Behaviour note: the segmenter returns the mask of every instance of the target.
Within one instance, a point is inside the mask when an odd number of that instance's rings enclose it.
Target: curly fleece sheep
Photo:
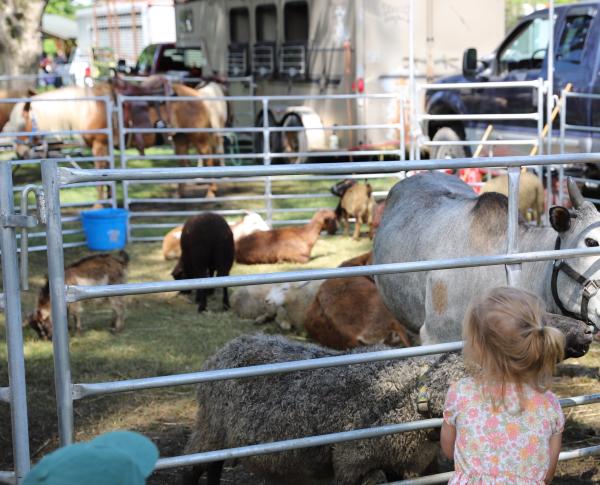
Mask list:
[[[450,383],[466,375],[461,355],[454,354],[442,355],[378,362],[260,377],[202,383],[198,385],[197,398],[199,405],[196,424],[186,448],[186,453],[194,453],[384,425],[441,416],[446,392]],[[243,466],[278,483],[315,483],[320,478],[329,478],[328,483],[339,485],[355,485],[395,479],[421,473],[436,458],[438,443],[430,440],[428,429],[376,438],[239,459]],[[260,335],[238,337],[227,344],[205,363],[203,370],[227,369],[271,363],[334,356],[341,353],[317,345],[291,341],[279,336]],[[592,333],[586,324],[566,317],[549,314],[545,323],[560,329],[566,336],[566,357],[580,357],[588,350],[592,340]],[[187,469],[182,480],[185,485],[196,485],[201,475],[208,470],[207,485],[219,485],[223,461]],[[417,410],[419,391],[425,382],[428,393],[428,411],[425,417]],[[360,351],[384,349],[388,347],[371,347]]]

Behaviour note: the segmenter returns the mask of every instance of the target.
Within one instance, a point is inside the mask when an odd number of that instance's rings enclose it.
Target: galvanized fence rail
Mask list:
[[[417,111],[416,118],[411,125],[411,159],[420,159],[420,152],[422,147],[451,146],[475,146],[479,145],[491,147],[498,145],[514,145],[537,146],[540,154],[544,153],[543,147],[544,99],[545,87],[544,80],[540,78],[534,81],[488,82],[422,84],[417,86],[417,93],[415,101],[423,96],[422,91],[455,90],[453,91],[471,90],[514,89],[531,88],[537,99],[537,110],[533,112],[513,113],[479,113],[457,114],[430,114]],[[430,140],[423,136],[420,128],[424,121],[445,121],[449,122],[478,121],[482,122],[505,121],[519,121],[528,120],[537,122],[537,136],[531,139],[499,140],[490,139],[484,140],[437,141]]]
[[[42,162],[44,190],[47,198],[48,251],[57,257],[49,259],[50,286],[55,334],[54,342],[55,372],[61,446],[73,440],[73,401],[94,395],[288,372],[300,370],[440,353],[460,349],[460,342],[378,352],[337,356],[329,358],[271,364],[260,366],[111,382],[89,383],[75,383],[71,381],[66,312],[66,303],[92,298],[130,294],[142,294],[212,287],[248,285],[287,281],[301,281],[372,274],[379,274],[494,265],[506,265],[507,281],[514,286],[520,281],[520,263],[600,255],[600,248],[579,248],[518,253],[517,229],[518,187],[521,166],[558,164],[567,162],[566,155],[547,155],[527,158],[514,157],[419,161],[367,162],[274,166],[218,167],[161,169],[80,170],[66,167],[58,168],[55,161]],[[349,173],[396,173],[403,170],[425,170],[489,166],[509,168],[508,246],[505,254],[375,265],[364,267],[312,270],[174,281],[168,281],[92,287],[76,286],[66,287],[64,283],[63,254],[60,218],[53,214],[53,208],[60,206],[60,188],[75,183],[95,181],[148,180],[177,180],[191,178],[245,177],[312,174],[331,175]],[[162,459],[156,464],[159,469],[264,453],[307,447],[438,426],[439,420],[420,421],[304,438]],[[563,405],[577,405],[598,402],[599,395],[571,397]],[[569,162],[600,162],[600,154],[568,155]],[[599,452],[597,447],[579,450],[582,454]]]
[[[3,291],[2,296],[2,306],[5,313],[6,331],[6,339],[8,358],[8,387],[0,387],[0,400],[9,404],[11,412],[14,472],[0,472],[0,480],[19,482],[29,472],[30,465],[30,458],[24,358],[19,279],[19,270],[17,262],[17,244],[16,231],[25,224],[22,214],[15,213],[13,201],[12,178],[11,165],[6,163],[0,163],[0,243]]]
[[[107,136],[108,153],[104,156],[85,156],[80,153],[65,155],[61,153],[46,153],[44,159],[53,160],[60,164],[77,166],[100,162],[106,162],[109,168],[114,168],[114,161],[113,116],[107,116],[107,127],[91,130],[70,130],[66,129],[56,130],[10,131],[0,133],[0,141],[14,143],[17,138],[25,138],[40,137],[43,152],[49,150],[48,143],[48,137],[62,139],[77,136],[99,134]],[[94,182],[92,183],[74,185],[72,188],[107,186],[111,193],[110,198],[102,199],[95,197],[90,199],[64,203],[61,207],[63,215],[63,223],[68,224],[69,228],[63,230],[63,235],[70,236],[71,242],[67,243],[67,247],[85,246],[85,241],[78,214],[73,214],[75,210],[89,208],[96,204],[102,204],[117,207],[117,185],[113,182],[106,184]],[[48,99],[28,97],[0,99],[0,103],[5,104],[33,102],[40,103],[72,102],[79,103],[94,101],[103,103],[106,113],[113,113],[112,99],[108,96],[86,96],[78,98],[52,98]],[[23,231],[17,236],[20,241],[25,234],[27,239],[35,240],[36,244],[25,244],[21,242],[19,251],[25,249],[29,252],[46,251],[46,246],[44,242],[46,235],[44,230],[32,231],[30,227],[27,232]],[[13,167],[39,165],[41,161],[41,156],[36,158],[12,159],[9,164]],[[12,188],[15,193],[19,193],[21,198],[27,197],[26,186],[16,186]],[[33,209],[35,205],[28,205],[26,209]]]
[[[163,133],[216,133],[222,135],[226,133],[247,134],[260,136],[262,140],[262,152],[255,147],[254,153],[193,155],[194,158],[202,161],[217,158],[229,162],[236,160],[261,163],[265,166],[271,165],[275,159],[334,157],[352,159],[360,157],[385,156],[398,160],[405,160],[404,94],[399,93],[387,94],[362,94],[340,95],[288,96],[170,97],[166,96],[118,96],[117,101],[118,118],[120,125],[121,167],[126,169],[130,160],[165,161],[190,160],[190,155],[148,155],[143,157],[126,154],[123,148],[127,135],[133,133]],[[322,126],[271,126],[269,116],[262,116],[262,126],[215,128],[148,128],[122,127],[124,104],[134,102],[211,102],[226,101],[230,103],[246,102],[259,106],[262,113],[269,113],[274,104],[284,102],[324,101],[323,100],[344,102],[393,101],[397,103],[399,119],[397,124],[380,123]],[[137,198],[131,195],[131,187],[140,182],[123,180],[124,207],[130,211],[129,241],[158,240],[161,236],[141,236],[136,234],[136,230],[159,229],[176,226],[176,222],[136,223],[136,219],[154,219],[158,217],[182,217],[199,213],[203,210],[180,210],[172,207],[194,204],[225,203],[254,200],[263,204],[255,211],[264,215],[269,224],[276,225],[293,223],[300,224],[307,222],[306,214],[315,212],[315,208],[278,208],[273,205],[296,199],[313,200],[333,200],[332,193],[314,193],[292,194],[281,191],[277,193],[277,182],[288,182],[298,180],[294,177],[274,177],[266,176],[245,181],[260,182],[264,185],[263,195],[246,197],[226,196],[215,198],[198,197],[190,198]],[[337,149],[326,151],[309,151],[277,152],[270,142],[272,134],[300,133],[308,131],[335,132],[357,132],[383,129],[396,131],[398,135],[398,148],[390,150],[363,150]],[[169,206],[168,210],[138,209],[141,204],[157,204]],[[228,210],[215,210],[223,215],[243,214],[243,208]],[[304,218],[283,221],[275,216],[304,214]],[[316,182],[330,179],[315,176],[302,179]],[[234,182],[230,179],[215,180],[217,187],[221,183]],[[144,183],[165,183],[164,179]],[[398,174],[391,174],[386,176],[398,178]],[[194,179],[194,183],[206,182]],[[174,182],[183,183],[183,179]]]

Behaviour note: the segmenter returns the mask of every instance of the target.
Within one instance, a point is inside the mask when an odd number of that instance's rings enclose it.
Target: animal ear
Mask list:
[[[31,109],[31,102],[27,101],[24,105],[23,108],[23,112],[28,114]]]
[[[31,88],[30,87],[27,91],[27,95],[30,97],[34,96],[38,94],[36,90]]]
[[[565,207],[560,206],[556,206],[551,208],[549,212],[551,225],[559,233],[567,231],[571,225],[571,216],[569,212]]]

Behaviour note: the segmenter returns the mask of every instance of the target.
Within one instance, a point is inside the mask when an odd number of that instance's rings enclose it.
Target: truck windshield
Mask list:
[[[535,18],[522,26],[499,53],[499,69],[500,73],[520,69],[540,69],[545,58],[548,42],[548,18]]]
[[[161,58],[159,61],[158,72],[177,71],[186,71],[194,69],[200,69],[206,65],[206,60],[203,51],[198,48],[168,48],[163,51]]]

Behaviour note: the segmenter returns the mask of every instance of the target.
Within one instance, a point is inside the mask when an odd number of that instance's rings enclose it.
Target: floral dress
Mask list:
[[[542,485],[549,466],[549,441],[551,436],[562,432],[564,425],[564,417],[558,400],[552,392],[539,393],[529,386],[523,386],[522,411],[519,407],[519,399],[514,385],[508,383],[504,400],[507,404],[494,412],[491,401],[483,396],[480,386],[471,378],[465,378],[451,385],[447,395],[443,416],[446,423],[456,427],[457,432],[454,452],[455,474],[448,484],[461,485],[524,485],[537,484]],[[497,389],[487,387],[485,391],[500,394],[499,385]]]

